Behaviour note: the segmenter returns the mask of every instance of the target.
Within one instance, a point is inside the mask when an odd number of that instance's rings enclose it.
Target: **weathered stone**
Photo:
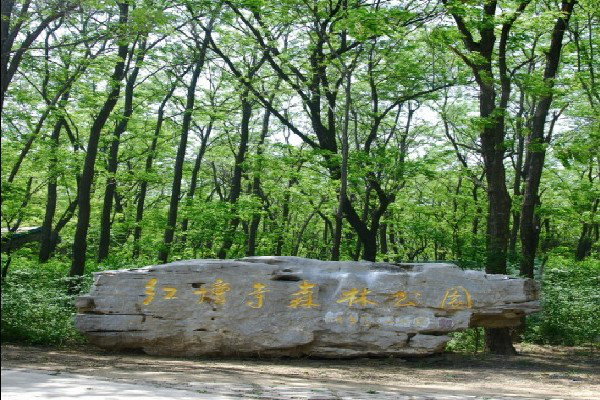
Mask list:
[[[505,327],[518,325],[521,317],[538,309],[536,284],[531,280],[512,278],[475,271],[464,271],[450,264],[401,264],[358,262],[328,262],[292,257],[251,257],[238,260],[189,260],[131,270],[97,272],[91,293],[77,299],[76,327],[88,336],[92,343],[110,349],[140,349],[149,354],[192,356],[199,355],[311,356],[320,357],[341,357],[403,355],[424,355],[442,351],[449,338],[447,334],[474,326]]]

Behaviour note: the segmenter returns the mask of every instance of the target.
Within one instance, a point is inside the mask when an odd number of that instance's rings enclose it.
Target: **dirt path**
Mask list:
[[[396,359],[377,360],[361,359],[343,361],[317,360],[241,360],[168,358],[134,354],[115,354],[91,347],[70,350],[2,345],[2,368],[6,371],[34,372],[65,376],[90,377],[121,383],[144,385],[161,389],[177,389],[214,398],[295,399],[423,399],[439,398],[456,399],[468,397],[484,399],[549,398],[556,399],[597,399],[600,392],[600,365],[597,355],[578,349],[530,346],[522,347],[520,356],[507,358],[479,355],[463,355],[451,354],[430,358],[404,361]]]

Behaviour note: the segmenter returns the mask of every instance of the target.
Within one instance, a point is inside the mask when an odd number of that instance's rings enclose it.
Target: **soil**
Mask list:
[[[115,353],[89,346],[68,349],[39,347],[4,344],[1,348],[2,368],[41,371],[55,374],[68,373],[124,382],[196,391],[200,393],[228,394],[237,393],[241,398],[400,398],[399,394],[418,395],[410,398],[432,398],[417,396],[431,393],[458,398],[473,396],[477,398],[549,398],[598,399],[600,395],[600,358],[597,350],[575,348],[520,345],[517,356],[503,357],[486,354],[450,354],[414,359],[362,359],[340,360],[290,359],[214,359],[154,357],[142,354]],[[322,389],[324,397],[303,396],[309,390],[313,395]],[[288,390],[284,395],[281,388]],[[326,397],[325,391],[333,397]]]

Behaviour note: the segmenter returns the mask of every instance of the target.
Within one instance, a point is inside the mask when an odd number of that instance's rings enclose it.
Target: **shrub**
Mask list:
[[[35,262],[20,258],[13,261],[11,270],[6,278],[2,283],[2,308],[1,333],[3,341],[28,343],[29,344],[49,344],[58,345],[82,342],[83,338],[75,329],[73,323],[73,317],[75,313],[74,296],[67,294],[68,278],[68,264],[54,261],[41,265]]]
[[[133,268],[145,265],[143,260],[132,261],[122,257],[112,256],[100,265],[91,261],[87,263],[85,277],[73,280],[68,277],[71,260],[55,258],[44,264],[37,263],[36,254],[25,248],[14,254],[9,273],[2,283],[2,308],[1,333],[3,341],[32,344],[59,345],[84,342],[85,338],[74,328],[74,316],[76,312],[74,301],[76,296],[68,293],[69,284],[80,286],[82,294],[88,292],[92,282],[92,272],[113,269]]]
[[[523,340],[540,344],[579,345],[599,343],[600,337],[600,260],[591,259],[580,262],[576,262],[562,257],[553,257],[550,262],[544,274],[542,281],[541,312],[529,317]]]

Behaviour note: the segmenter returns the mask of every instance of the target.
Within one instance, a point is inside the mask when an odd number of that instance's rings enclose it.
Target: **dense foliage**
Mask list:
[[[232,258],[248,255],[294,255],[322,259],[358,259],[394,261],[452,260],[461,267],[533,277],[542,282],[545,311],[531,320],[524,337],[537,342],[576,344],[597,341],[600,177],[600,84],[597,77],[600,48],[600,5],[597,0],[510,0],[478,2],[424,0],[388,2],[376,0],[236,1],[181,0],[71,1],[13,0],[2,2],[2,313],[2,337],[37,343],[78,340],[70,325],[71,296],[92,271],[188,258]],[[24,227],[42,227],[41,240],[19,248],[14,234]]]
[[[597,259],[576,263],[562,258],[558,258],[550,263],[543,279],[542,312],[531,317],[524,336],[526,340],[544,344],[555,344],[576,345],[597,343],[600,338],[600,290],[600,263]]]
[[[36,344],[53,344],[58,345],[79,343],[83,341],[83,337],[74,329],[73,322],[74,313],[73,296],[67,294],[66,290],[68,279],[65,274],[69,271],[64,264],[54,261],[50,262],[41,269],[34,263],[24,262],[10,274],[3,284],[2,289],[2,318],[1,333],[3,341]]]

